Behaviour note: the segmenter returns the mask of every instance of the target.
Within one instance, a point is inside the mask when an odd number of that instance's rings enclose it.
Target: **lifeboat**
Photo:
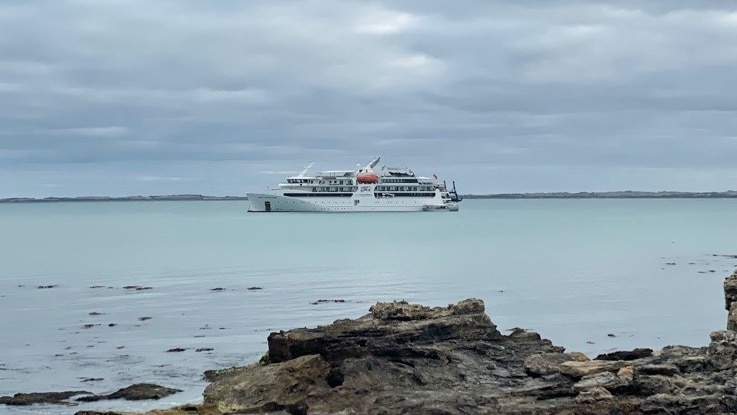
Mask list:
[[[372,172],[362,172],[357,175],[357,182],[360,184],[373,184],[378,183],[379,179],[379,177],[376,173]]]

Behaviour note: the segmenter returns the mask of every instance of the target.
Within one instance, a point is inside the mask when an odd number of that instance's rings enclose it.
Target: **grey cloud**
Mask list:
[[[17,178],[12,186],[0,182],[0,196],[45,194],[50,191],[105,194],[111,191],[146,193],[211,189],[235,195],[279,180],[272,172],[295,171],[311,160],[330,168],[346,168],[381,154],[389,164],[412,164],[421,169],[451,173],[471,191],[588,190],[604,183],[612,189],[635,187],[639,189],[729,186],[734,173],[730,156],[737,151],[737,95],[730,90],[736,83],[737,6],[732,2],[642,1],[461,1],[413,0],[398,2],[321,1],[291,2],[104,1],[63,0],[42,2],[2,2],[0,12],[0,173]],[[502,174],[487,181],[487,171]]]

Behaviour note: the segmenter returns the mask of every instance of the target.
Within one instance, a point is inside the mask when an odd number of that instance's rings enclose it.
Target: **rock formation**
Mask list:
[[[44,392],[22,393],[18,393],[12,396],[0,396],[0,404],[4,404],[14,406],[26,406],[36,404],[60,404],[69,405],[75,402],[90,402],[102,400],[122,399],[131,401],[140,400],[154,400],[163,398],[181,391],[153,384],[142,383],[132,385],[107,395],[95,395],[85,391]]]
[[[728,330],[712,332],[710,346],[701,348],[671,346],[655,352],[649,349],[638,349],[601,355],[592,361],[580,353],[568,353],[533,332],[518,329],[507,335],[500,333],[485,313],[483,301],[471,299],[443,308],[430,308],[403,302],[379,303],[370,308],[370,314],[355,320],[338,320],[329,326],[272,333],[268,339],[269,350],[259,364],[207,373],[212,383],[204,392],[205,404],[224,412],[252,413],[281,411],[292,414],[670,414],[737,413],[737,332],[732,330],[737,324],[737,272],[725,280],[726,307],[730,312]]]
[[[638,349],[601,355],[592,360],[580,353],[568,352],[533,332],[517,329],[507,335],[500,333],[487,315],[482,300],[468,299],[447,307],[432,308],[400,302],[374,304],[367,315],[354,320],[339,320],[328,326],[271,333],[268,338],[268,351],[260,362],[247,366],[207,372],[206,376],[211,383],[204,392],[204,404],[150,412],[163,415],[247,413],[375,415],[404,414],[458,415],[465,414],[563,414],[737,414],[737,335],[734,315],[737,311],[737,272],[724,281],[726,306],[729,311],[727,330],[713,332],[708,347],[669,346],[657,351]]]

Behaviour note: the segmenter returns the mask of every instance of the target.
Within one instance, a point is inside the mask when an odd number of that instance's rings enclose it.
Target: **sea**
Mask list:
[[[0,204],[0,396],[23,392],[82,390],[104,395],[134,383],[154,383],[183,391],[156,402],[105,401],[68,406],[0,407],[2,414],[68,414],[80,410],[145,410],[201,401],[205,385],[203,371],[257,362],[267,350],[267,336],[274,331],[328,324],[337,319],[361,317],[375,302],[400,300],[442,307],[467,298],[481,298],[492,321],[503,334],[517,327],[535,331],[555,344],[594,357],[602,353],[644,347],[658,349],[668,345],[708,346],[710,332],[726,327],[722,283],[737,265],[737,199],[495,200],[463,200],[460,212],[383,213],[248,213],[245,201],[84,202]]]

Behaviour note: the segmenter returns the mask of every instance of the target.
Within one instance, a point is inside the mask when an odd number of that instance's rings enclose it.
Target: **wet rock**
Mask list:
[[[253,287],[249,287],[246,289],[252,291],[257,290],[261,290],[264,288],[256,286],[251,286]]]
[[[186,348],[182,348],[178,347],[176,348],[172,348],[167,350],[166,352],[168,353],[183,352],[187,350]]]
[[[40,285],[36,287],[39,289],[49,289],[58,287],[58,285]]]
[[[153,288],[154,287],[146,286],[129,285],[123,287],[124,289],[129,290],[141,291],[146,290],[152,290]]]
[[[104,400],[111,400],[122,399],[131,401],[146,400],[157,400],[182,391],[180,390],[161,386],[154,384],[142,383],[140,384],[135,384],[107,395],[102,395],[84,396],[76,399],[76,401],[83,402],[90,402]]]
[[[205,347],[203,348],[198,348],[194,351],[199,352],[206,352],[215,350],[213,348]]]
[[[15,406],[26,406],[36,404],[67,404],[69,399],[75,396],[88,394],[92,393],[85,391],[64,391],[62,392],[43,392],[21,393],[14,394],[13,396],[4,396],[0,397],[0,404]]]
[[[225,290],[226,289],[221,287],[218,287],[210,289],[210,291],[216,292],[220,292]]]
[[[103,378],[80,378],[80,382],[84,383],[89,382],[93,382],[102,381],[105,379]]]
[[[145,321],[150,320],[153,318],[148,316],[143,316],[138,318],[139,321]]]
[[[333,300],[325,299],[320,299],[310,304],[315,305],[325,303],[344,303],[347,301],[343,299],[331,299]]]
[[[618,351],[599,355],[593,360],[616,361],[622,360],[626,361],[635,360],[647,357],[652,356],[654,350],[647,348],[637,348],[630,351]]]

